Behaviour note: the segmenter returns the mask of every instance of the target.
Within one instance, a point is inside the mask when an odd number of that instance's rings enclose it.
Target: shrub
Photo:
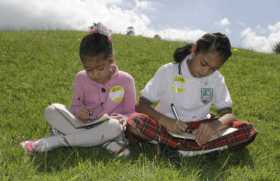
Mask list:
[[[280,54],[280,41],[278,41],[278,42],[274,44],[273,48],[273,52],[277,54]]]

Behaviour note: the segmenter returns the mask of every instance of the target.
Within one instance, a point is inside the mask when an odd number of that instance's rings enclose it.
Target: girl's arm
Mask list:
[[[83,121],[84,120],[88,120],[90,116],[89,115],[89,111],[84,107],[83,103],[84,97],[83,90],[82,86],[83,87],[82,81],[83,82],[82,78],[80,74],[77,74],[74,81],[73,86],[73,94],[71,108],[71,112],[78,118]]]
[[[220,127],[219,128],[220,130],[229,127],[227,123],[231,121],[236,119],[232,111],[232,108],[230,107],[226,107],[228,108],[225,108],[218,110],[219,117],[218,120],[222,123]]]
[[[187,128],[187,124],[184,123],[184,122],[170,118],[162,114],[155,110],[152,106],[152,102],[142,96],[142,98],[141,96],[139,102],[136,106],[136,111],[142,113],[146,114],[152,118],[152,119],[157,121],[160,125],[171,131],[175,133],[184,133]]]
[[[229,127],[229,123],[228,125],[227,123],[235,119],[235,117],[232,112],[232,110],[229,106],[228,108],[224,108],[219,110],[218,111],[220,117],[218,119],[211,122],[206,122],[201,124],[197,130],[195,131],[196,141],[198,144],[202,145],[206,143],[215,135],[218,134],[219,131],[225,129]]]

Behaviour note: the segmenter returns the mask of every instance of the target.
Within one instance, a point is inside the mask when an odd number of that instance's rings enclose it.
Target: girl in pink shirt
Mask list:
[[[77,73],[74,82],[74,92],[72,100],[71,110],[69,112],[64,105],[56,103],[48,106],[45,111],[45,117],[52,129],[52,136],[33,141],[29,140],[22,142],[21,145],[28,153],[43,152],[48,151],[61,146],[94,146],[101,145],[108,150],[118,156],[129,156],[129,151],[126,146],[126,141],[123,134],[127,118],[131,114],[135,111],[136,96],[134,80],[132,76],[125,72],[118,70],[113,54],[112,42],[110,30],[99,23],[91,27],[90,33],[83,38],[80,44],[80,57],[84,70]],[[78,128],[73,125],[73,122],[89,123],[93,120],[96,120],[105,115],[107,115],[108,120],[92,126]]]

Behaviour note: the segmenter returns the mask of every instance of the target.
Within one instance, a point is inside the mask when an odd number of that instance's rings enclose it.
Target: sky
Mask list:
[[[160,35],[163,39],[189,41],[195,41],[206,32],[221,32],[228,35],[234,47],[244,48],[262,52],[270,53],[275,43],[280,41],[280,0],[175,0],[0,0],[0,31],[13,30],[52,29],[75,30],[87,31],[88,27],[94,23],[101,22],[108,27],[115,33],[121,33],[125,34],[128,26],[133,26],[136,35],[140,35],[152,37],[156,34]]]

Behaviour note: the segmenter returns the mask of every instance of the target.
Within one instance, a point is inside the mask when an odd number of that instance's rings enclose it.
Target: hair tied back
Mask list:
[[[112,31],[105,26],[101,23],[100,22],[98,23],[94,23],[91,27],[90,25],[89,32],[91,34],[98,33],[107,37],[109,42],[112,42]]]

